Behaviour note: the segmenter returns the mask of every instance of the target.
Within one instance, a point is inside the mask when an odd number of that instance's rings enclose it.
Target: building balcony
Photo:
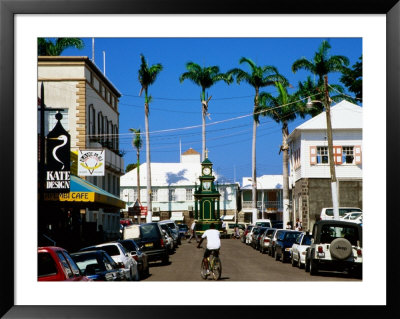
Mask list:
[[[264,201],[264,205],[262,205],[262,201],[257,201],[257,203],[256,207],[261,210],[264,206],[264,210],[274,210],[281,211],[283,208],[283,203],[280,201]],[[242,203],[242,207],[245,211],[246,210],[252,209],[253,205],[253,201],[243,201]]]

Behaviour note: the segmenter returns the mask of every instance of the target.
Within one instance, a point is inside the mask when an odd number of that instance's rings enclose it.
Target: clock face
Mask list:
[[[204,182],[203,185],[203,189],[206,190],[210,190],[211,184],[211,182]]]
[[[210,175],[211,171],[212,170],[208,167],[205,167],[203,170],[203,174],[206,175]]]

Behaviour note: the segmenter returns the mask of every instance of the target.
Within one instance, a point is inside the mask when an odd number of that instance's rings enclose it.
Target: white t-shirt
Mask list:
[[[208,229],[203,233],[202,238],[207,238],[207,249],[211,250],[214,249],[219,249],[221,245],[220,240],[220,234],[218,230],[214,229]]]
[[[194,230],[195,226],[196,223],[194,221],[191,226],[191,230]]]

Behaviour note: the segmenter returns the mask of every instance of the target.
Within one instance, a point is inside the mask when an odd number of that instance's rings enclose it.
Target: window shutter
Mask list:
[[[334,156],[334,160],[335,164],[339,165],[342,164],[342,147],[340,146],[334,146],[333,148]]]
[[[354,146],[354,150],[355,164],[361,164],[362,162],[362,158],[361,147],[359,144],[358,146]]]
[[[316,165],[316,156],[317,158],[316,146],[310,146],[310,165]]]

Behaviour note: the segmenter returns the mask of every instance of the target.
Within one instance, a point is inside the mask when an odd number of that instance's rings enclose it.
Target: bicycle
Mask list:
[[[207,269],[204,258],[202,259],[201,268],[201,277],[206,280],[209,275],[213,275],[212,276],[214,280],[219,280],[221,276],[222,272],[222,266],[220,258],[219,258],[218,254],[216,255],[217,250],[211,250],[211,253],[209,257],[207,257],[209,274],[208,272],[207,274]]]

